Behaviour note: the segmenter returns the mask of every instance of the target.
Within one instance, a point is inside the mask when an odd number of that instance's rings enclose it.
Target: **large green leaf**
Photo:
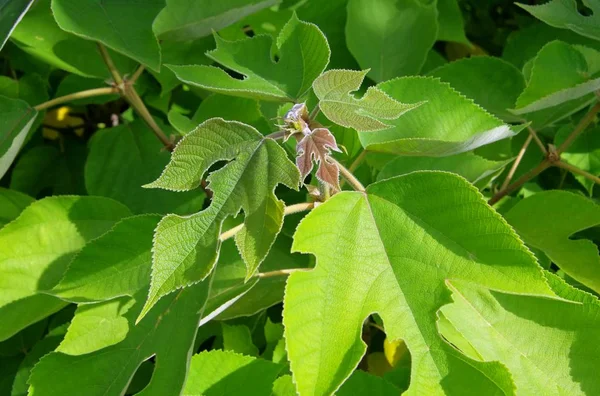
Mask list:
[[[429,156],[446,156],[472,150],[476,148],[514,135],[514,131],[500,120],[491,115],[455,90],[448,84],[431,77],[402,77],[378,85],[378,88],[393,98],[403,103],[416,103],[424,101],[420,106],[406,113],[401,118],[389,121],[393,128],[377,132],[363,132],[358,135],[364,147],[370,151],[406,155]],[[523,127],[514,127],[517,132]]]
[[[110,231],[87,244],[72,261],[60,282],[49,292],[64,300],[76,302],[93,302],[107,300],[123,296],[132,296],[138,291],[148,285],[150,281],[152,239],[154,230],[160,219],[159,215],[142,215],[124,219],[116,224]]]
[[[526,243],[543,251],[555,264],[572,277],[595,291],[600,292],[600,259],[597,246],[591,241],[582,239],[576,240],[569,239],[573,234],[584,229],[600,224],[600,207],[592,201],[579,195],[563,191],[545,191],[526,198],[515,205],[505,216],[507,220],[516,230]]]
[[[283,223],[283,203],[272,193],[276,185],[281,183],[297,190],[299,181],[299,171],[287,157],[286,153],[274,140],[265,138],[253,127],[234,121],[227,122],[216,117],[205,122],[184,137],[177,146],[170,162],[161,176],[147,187],[162,188],[177,191],[184,191],[197,187],[208,169],[217,161],[231,161],[208,177],[209,187],[214,193],[210,206],[201,212],[185,217],[170,215],[163,218],[156,229],[153,255],[152,280],[148,300],[142,315],[162,296],[180,288],[202,280],[210,273],[218,255],[219,245],[218,236],[224,219],[243,210],[245,215],[244,228],[236,236],[236,243],[247,266],[248,276],[252,275],[268,252]]]
[[[184,384],[198,325],[201,318],[209,287],[209,280],[188,288],[161,300],[139,324],[133,324],[143,305],[144,293],[138,293],[135,305],[128,309],[124,315],[129,331],[124,339],[116,344],[93,352],[80,355],[71,355],[61,352],[54,352],[41,359],[34,369],[30,378],[30,391],[32,395],[43,396],[80,394],[83,390],[86,395],[94,396],[123,395],[140,364],[154,356],[156,363],[150,382],[138,395],[159,396],[182,393]],[[99,318],[114,323],[115,317],[114,312],[107,310]],[[80,337],[87,338],[86,332],[79,332]],[[99,341],[92,339],[92,346]],[[111,304],[110,300],[101,305]],[[72,345],[76,340],[70,339]]]
[[[55,20],[50,7],[50,0],[39,0],[34,5],[13,32],[11,38],[22,50],[44,62],[69,72],[88,77],[109,78],[110,74],[103,62],[96,43],[79,38],[60,29]],[[135,62],[121,55],[108,50],[116,66],[122,73],[132,72],[135,67]]]
[[[47,198],[36,202],[27,207],[18,218],[0,230],[0,317],[3,324],[0,331],[0,340],[6,339],[23,328],[41,319],[65,306],[64,302],[55,297],[41,293],[52,288],[60,279],[74,255],[84,246],[86,242],[97,237],[111,228],[116,221],[131,214],[126,207],[110,199],[98,197],[65,197]]]
[[[0,187],[0,229],[6,224],[18,217],[21,212],[34,201],[34,199],[20,192]]]
[[[270,396],[273,384],[282,368],[281,366],[269,361],[239,354],[228,351],[214,350],[200,353],[192,357],[189,373],[183,394],[187,396],[208,396],[235,395]]]
[[[370,69],[369,77],[378,82],[384,81],[399,76],[418,74],[426,59],[428,53],[435,42],[438,34],[438,28],[436,2],[417,0],[350,0],[348,4],[348,19],[346,25],[346,36],[348,48],[363,69]]]
[[[116,51],[134,59],[156,71],[160,70],[160,48],[152,30],[152,23],[158,13],[164,6],[164,0],[130,0],[125,2],[117,0],[52,0],[52,11],[59,26],[64,30],[87,39],[97,41]]]
[[[26,102],[16,99],[10,99],[0,95],[0,179],[5,174],[17,155],[23,144],[35,120],[37,111],[29,106]]]
[[[526,87],[517,100],[514,114],[524,114],[559,105],[572,100],[578,99],[600,89],[600,78],[595,78],[600,70],[598,63],[600,56],[600,52],[588,48],[578,47],[559,41],[553,41],[543,47],[538,54],[532,61],[531,68]]]
[[[431,170],[446,171],[458,174],[475,184],[484,180],[489,180],[490,177],[499,173],[510,161],[491,161],[470,152],[446,157],[426,157],[398,156],[386,164],[378,175],[376,179],[381,180],[396,176],[407,174],[419,170]]]
[[[1,51],[14,29],[29,9],[33,3],[33,0],[4,0],[0,2],[0,49]]]
[[[156,35],[160,40],[173,41],[186,41],[210,35],[212,31],[217,31],[257,11],[275,4],[277,0],[227,0],[223,1],[205,0],[167,0],[167,5],[157,16],[153,24],[153,29]]]
[[[472,99],[479,105],[496,116],[507,122],[521,121],[521,119],[510,112],[515,106],[517,99],[525,87],[525,80],[521,72],[515,67],[499,58],[483,56],[478,56],[463,59],[449,63],[430,72],[429,75],[439,78],[467,97]]]
[[[356,192],[341,192],[315,209],[300,223],[294,238],[293,250],[314,254],[318,261],[313,271],[292,274],[288,279],[283,312],[288,354],[300,395],[322,395],[334,392],[358,364],[366,348],[360,336],[363,322],[374,311],[381,316],[389,340],[404,339],[410,351],[412,364],[411,384],[407,394],[464,394],[483,395],[511,393],[512,381],[499,364],[475,362],[456,352],[439,337],[435,322],[435,310],[450,300],[444,283],[446,279],[462,279],[506,291],[521,293],[552,294],[534,258],[503,219],[487,205],[475,188],[458,176],[435,172],[417,172],[369,185],[365,194]]]
[[[376,87],[369,87],[361,99],[356,99],[351,93],[359,89],[368,71],[330,70],[318,77],[313,84],[313,90],[319,101],[319,107],[326,117],[337,124],[349,128],[353,128],[359,131],[376,131],[388,128],[392,126],[381,120],[392,120],[397,118],[408,111],[417,107],[422,103],[406,104],[398,102]]]
[[[438,20],[438,31],[437,40],[446,41],[452,41],[470,45],[470,43],[465,34],[465,30],[463,18],[458,0],[437,0]]]
[[[492,291],[464,282],[451,280],[449,284],[452,291],[453,303],[442,308],[443,313],[486,361],[499,361],[507,366],[513,376],[518,394],[529,395],[587,395],[600,393],[600,384],[595,367],[600,363],[600,335],[596,330],[600,325],[600,305],[597,301],[590,303],[577,303],[544,297],[522,296]]]
[[[204,194],[201,190],[197,190],[178,194],[170,191],[150,190],[141,187],[157,178],[169,160],[169,154],[143,121],[137,119],[135,122],[99,131],[91,138],[89,154],[85,166],[85,181],[88,194],[106,196],[123,202],[136,213],[168,213],[187,214],[195,212],[202,208]]]
[[[276,101],[297,101],[305,95],[310,88],[313,80],[319,76],[328,64],[330,52],[326,38],[316,25],[301,21],[294,15],[282,30],[277,40],[278,61],[274,62],[271,54],[272,40],[270,36],[261,35],[239,41],[227,41],[215,35],[217,48],[206,55],[225,67],[245,76],[243,81],[230,76],[222,69],[211,66],[170,66],[180,80],[186,83],[216,92],[237,96]]]
[[[529,12],[537,18],[550,25],[558,28],[569,29],[581,35],[598,40],[600,40],[600,6],[596,0],[583,0],[583,4],[591,9],[592,14],[587,16],[582,15],[578,9],[578,4],[576,0],[551,0],[546,3],[537,5],[516,4]]]

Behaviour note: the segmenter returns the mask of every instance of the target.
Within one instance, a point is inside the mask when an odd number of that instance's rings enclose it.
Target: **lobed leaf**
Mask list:
[[[406,112],[418,107],[421,103],[411,104],[400,103],[392,98],[376,87],[369,87],[361,99],[354,98],[351,93],[359,89],[368,71],[331,70],[324,73],[313,82],[313,89],[319,100],[319,107],[327,118],[339,125],[361,131],[375,131],[389,128],[391,126],[379,120],[394,120]]]
[[[240,41],[227,41],[215,35],[217,48],[206,55],[223,66],[244,76],[243,80],[232,77],[218,67],[193,65],[183,66],[168,66],[180,80],[188,84],[223,94],[273,101],[299,101],[309,90],[313,81],[321,74],[329,62],[330,50],[325,37],[316,25],[301,21],[294,14],[279,34],[276,42],[278,57],[278,62],[274,61],[271,55],[272,40],[270,36],[260,35]]]
[[[130,215],[129,210],[120,203],[106,198],[64,196],[47,198],[35,202],[26,208],[18,218],[0,230],[0,317],[3,325],[0,331],[0,340],[4,340],[31,324],[57,311],[66,305],[64,301],[52,296],[44,294],[44,291],[51,289],[60,279],[73,256],[90,240],[95,238],[107,231],[120,218]]]
[[[341,192],[309,213],[300,224],[294,237],[293,250],[316,255],[317,267],[310,272],[294,273],[288,278],[283,313],[288,355],[299,394],[322,395],[335,392],[357,365],[366,349],[361,337],[362,323],[371,313],[378,313],[383,320],[387,337],[391,340],[403,339],[411,352],[412,370],[409,394],[464,393],[466,383],[473,394],[512,394],[512,380],[501,364],[476,362],[456,352],[441,339],[437,331],[434,312],[450,298],[444,283],[446,279],[460,279],[511,292],[553,295],[535,259],[501,217],[487,205],[478,192],[461,177],[441,172],[416,172],[369,185],[365,194],[356,192]]]
[[[327,128],[315,128],[307,134],[297,143],[296,148],[297,153],[296,164],[300,172],[302,181],[313,170],[313,160],[318,163],[318,169],[315,175],[319,181],[328,185],[340,191],[339,178],[339,169],[337,165],[331,157],[331,150],[341,152],[337,145],[335,138]]]
[[[136,0],[123,2],[119,0],[52,0],[52,10],[57,23],[64,30],[89,40],[97,41],[118,52],[130,57],[156,71],[160,70],[160,48],[151,27],[153,21],[158,13],[164,6],[164,0]]]
[[[448,156],[472,150],[476,148],[514,135],[521,130],[523,126],[512,127],[491,115],[448,85],[430,77],[402,77],[378,85],[379,89],[400,102],[415,103],[426,101],[417,108],[390,122],[394,127],[383,131],[368,133],[364,132],[359,134],[363,146],[369,151],[401,155],[432,156]]]
[[[558,266],[569,275],[583,284],[598,292],[600,291],[600,259],[597,246],[591,241],[583,239],[575,240],[569,239],[573,234],[584,229],[600,224],[600,207],[592,201],[581,196],[566,191],[545,191],[533,195],[519,202],[506,213],[505,218],[516,230],[526,243],[541,250]]]
[[[172,159],[161,176],[148,186],[181,191],[197,187],[206,171],[217,161],[231,161],[208,177],[209,187],[214,193],[210,206],[199,213],[184,217],[169,215],[163,218],[156,229],[153,250],[152,280],[147,303],[141,316],[162,296],[180,288],[202,280],[210,273],[218,256],[219,246],[218,236],[224,219],[243,210],[245,215],[244,230],[236,235],[236,243],[247,266],[247,276],[251,276],[266,255],[281,228],[283,220],[283,203],[274,196],[273,189],[280,183],[297,190],[299,182],[299,172],[293,163],[289,161],[285,152],[274,140],[265,138],[253,127],[237,122],[214,118],[205,122],[184,137],[173,152]]]

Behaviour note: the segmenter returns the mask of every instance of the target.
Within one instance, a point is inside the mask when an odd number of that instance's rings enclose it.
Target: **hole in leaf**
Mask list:
[[[246,36],[250,37],[254,37],[255,36],[255,32],[254,31],[250,25],[244,25],[242,28],[242,30]]]
[[[135,373],[132,379],[126,392],[127,395],[132,395],[137,393],[144,389],[149,383],[152,377],[155,365],[152,360],[147,360],[142,363],[138,368]]]
[[[584,16],[591,16],[593,13],[592,9],[591,9],[584,4],[582,0],[577,0],[577,9],[580,14]]]

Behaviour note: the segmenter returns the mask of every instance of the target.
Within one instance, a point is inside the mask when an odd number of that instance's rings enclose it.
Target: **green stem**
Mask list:
[[[145,69],[145,67],[144,65],[140,65],[136,71],[134,73],[131,78],[130,77],[127,81],[130,85],[134,85]]]
[[[520,187],[528,181],[535,177],[552,165],[548,159],[542,161],[538,166],[528,172],[516,181],[500,191],[493,196],[488,202],[489,205],[492,205],[499,201],[501,198],[511,193]]]
[[[533,138],[540,149],[545,156],[546,154],[547,156],[548,152],[545,146],[539,137],[534,129],[529,126],[527,128],[531,137],[533,137]]]
[[[279,270],[263,273],[256,273],[255,276],[261,279],[266,278],[282,276],[286,276],[291,274],[295,272],[304,272],[312,270],[308,268],[294,268],[292,269],[285,269]]]
[[[562,161],[557,161],[554,165],[561,168],[582,176],[598,184],[600,184],[600,178],[594,175],[576,167]]]
[[[533,138],[533,134],[530,134],[524,143],[510,169],[508,174],[500,189],[501,190],[506,189],[513,177],[527,149]]]
[[[108,52],[105,46],[100,43],[97,43],[102,57],[110,72],[116,85],[120,87],[123,83],[123,80],[120,74]]]
[[[118,94],[119,90],[114,87],[103,87],[99,88],[93,89],[77,92],[56,98],[40,104],[34,107],[38,111],[42,110],[61,104],[69,102],[74,100],[91,97],[107,95],[114,94]]]
[[[577,138],[593,121],[596,115],[600,110],[600,103],[596,103],[588,113],[583,117],[579,123],[567,138],[557,150],[557,155],[560,156]]]
[[[364,193],[365,189],[361,182],[345,167],[338,161],[333,158],[330,159],[338,166],[338,167],[343,178],[352,186],[354,190],[359,191]]]

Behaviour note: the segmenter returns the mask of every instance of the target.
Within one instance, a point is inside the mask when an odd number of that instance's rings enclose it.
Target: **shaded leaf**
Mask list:
[[[258,356],[258,348],[253,344],[252,335],[247,325],[230,325],[222,322],[223,350],[230,351],[249,356]]]
[[[368,71],[330,70],[318,77],[313,84],[314,91],[319,100],[319,106],[327,118],[339,125],[361,131],[373,131],[390,128],[390,125],[379,120],[392,120],[397,118],[408,111],[417,107],[422,103],[410,104],[400,103],[392,98],[376,87],[369,87],[361,99],[354,98],[351,93],[359,89]]]
[[[270,36],[262,35],[238,41],[227,41],[215,35],[217,48],[206,55],[225,67],[245,76],[243,80],[231,77],[222,69],[211,66],[169,66],[180,80],[188,84],[223,94],[274,101],[297,101],[309,90],[314,79],[318,77],[328,64],[330,51],[325,37],[316,25],[301,21],[294,15],[284,27],[277,39],[278,61],[274,62],[271,55],[272,40]]]
[[[362,143],[369,151],[404,155],[431,156],[446,156],[472,150],[478,147],[515,135],[524,126],[511,127],[493,116],[456,91],[449,85],[431,77],[402,77],[378,85],[379,89],[400,102],[411,103],[425,102],[396,120],[389,121],[394,127],[383,131],[359,134]]]
[[[412,359],[412,372],[409,394],[465,394],[465,382],[472,394],[511,394],[513,385],[506,370],[500,364],[476,362],[455,351],[440,338],[435,323],[435,310],[450,299],[444,283],[446,279],[463,279],[510,292],[552,295],[534,258],[503,219],[487,205],[478,192],[462,178],[451,174],[434,172],[417,172],[369,185],[365,194],[356,192],[341,192],[309,213],[300,224],[294,237],[293,250],[314,254],[318,261],[313,271],[292,274],[287,281],[283,318],[291,369],[300,393],[319,395],[333,393],[356,367],[366,349],[360,335],[363,322],[372,312],[381,315],[388,339],[406,341]]]
[[[22,146],[29,132],[37,114],[37,111],[29,106],[26,102],[16,99],[10,99],[0,95],[0,179],[5,174],[14,160]]]
[[[166,5],[154,20],[153,29],[158,39],[169,41],[184,41],[204,37],[210,35],[212,31],[217,31],[248,15],[275,4],[277,0],[229,0],[216,2],[209,0],[167,0]]]
[[[84,246],[86,242],[97,237],[108,230],[117,220],[131,214],[126,207],[113,200],[97,197],[69,197],[65,196],[48,198],[35,202],[26,208],[18,218],[0,230],[0,316],[3,324],[0,331],[0,340],[4,340],[25,327],[57,311],[66,305],[64,301],[52,296],[40,293],[53,287],[60,279],[73,256]]]
[[[280,183],[298,189],[299,172],[293,163],[289,161],[285,152],[274,140],[265,138],[253,127],[233,121],[228,122],[218,118],[213,118],[203,123],[181,140],[174,151],[171,160],[160,177],[148,186],[180,191],[188,190],[198,186],[204,174],[216,161],[231,161],[208,177],[209,187],[214,193],[210,206],[197,214],[185,217],[170,215],[163,218],[156,229],[153,255],[152,280],[148,300],[142,315],[162,296],[180,288],[202,280],[210,273],[218,256],[219,245],[218,236],[224,219],[243,210],[245,215],[244,230],[236,235],[236,243],[247,266],[247,276],[251,276],[267,254],[283,223],[283,203],[274,196],[273,189]],[[215,143],[206,146],[207,140]]]
[[[89,40],[97,41],[118,52],[130,57],[156,71],[160,70],[160,49],[151,27],[152,22],[158,13],[164,6],[164,0],[143,0],[133,1],[105,0],[101,1],[91,0],[52,0],[52,10],[57,23],[64,30]]]
[[[9,0],[7,1],[3,1],[0,5],[0,51],[3,48],[12,32],[31,6],[34,0]]]
[[[346,25],[346,36],[348,48],[357,60],[361,68],[365,69],[370,68],[369,77],[378,82],[384,81],[399,76],[418,74],[422,67],[429,51],[433,46],[438,35],[438,28],[436,2],[425,2],[418,0],[349,0],[348,5],[348,19]]]
[[[304,135],[302,139],[298,142],[296,147],[297,153],[296,164],[300,172],[302,181],[313,170],[313,160],[318,163],[318,169],[316,173],[318,180],[338,190],[340,189],[339,182],[339,169],[337,165],[330,156],[332,150],[340,152],[341,151],[338,147],[335,138],[327,128],[317,128]]]
[[[438,20],[438,29],[437,40],[446,41],[452,41],[465,44],[470,46],[471,45],[465,34],[463,17],[457,0],[437,0]]]
[[[29,196],[19,192],[0,187],[0,229],[6,224],[18,217],[21,212],[35,200]]]
[[[600,258],[597,247],[592,241],[583,239],[575,240],[569,239],[573,234],[584,229],[600,224],[600,207],[592,201],[579,195],[563,191],[556,190],[537,193],[519,202],[506,213],[505,218],[516,230],[525,242],[541,250],[557,265],[570,276],[595,291],[600,292]]]

